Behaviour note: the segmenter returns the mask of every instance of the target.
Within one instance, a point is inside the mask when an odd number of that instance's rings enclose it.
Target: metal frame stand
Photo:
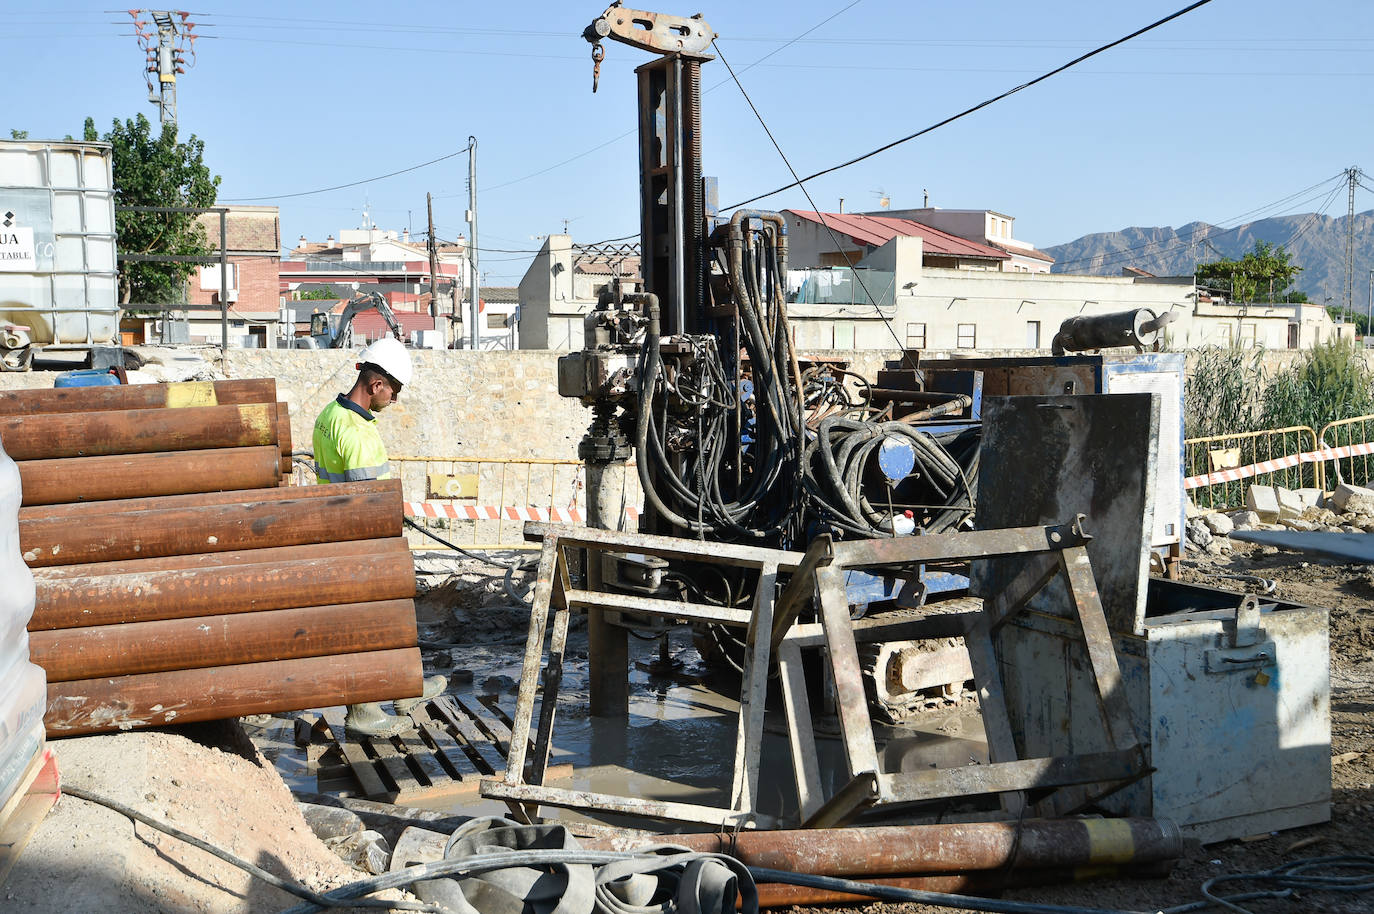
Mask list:
[[[794,722],[806,716],[807,698],[799,664],[800,647],[821,644],[827,648],[850,781],[834,795],[818,804],[819,772],[815,770],[815,748],[807,727],[788,727],[805,828],[842,825],[870,806],[904,804],[951,797],[1000,794],[1005,813],[1019,815],[1026,801],[1020,792],[1094,783],[1128,783],[1144,770],[1144,758],[1121,686],[1121,676],[1085,547],[1090,538],[1081,527],[1082,516],[1073,524],[918,537],[833,543],[826,537],[815,542],[779,600],[773,620],[774,643],[782,665],[789,717]],[[890,640],[897,632],[875,626],[857,633],[845,600],[845,572],[852,568],[883,569],[894,575],[921,562],[959,558],[982,559],[1013,555],[1030,559],[1005,591],[986,601],[981,611],[930,617],[901,623],[904,637],[945,637],[959,624],[968,648],[988,740],[991,765],[890,773],[881,772],[856,648],[859,641]],[[1036,759],[1018,759],[994,642],[995,631],[1024,609],[1030,599],[1062,572],[1071,598],[1070,617],[1077,621],[1085,644],[1110,751]],[[791,623],[814,597],[822,620],[819,626]]]
[[[740,828],[775,824],[755,810],[770,658],[775,586],[779,572],[792,572],[803,561],[802,553],[580,527],[530,523],[524,528],[527,539],[542,539],[541,556],[504,780],[484,780],[481,795],[506,801],[513,814],[524,821],[535,821],[539,805],[606,811],[718,827]],[[576,791],[544,786],[571,609],[579,607],[632,612],[661,618],[728,625],[747,630],[730,803],[720,807]],[[601,553],[626,552],[757,569],[756,597],[752,611],[621,593],[573,589],[568,576],[567,549],[586,549],[588,565],[599,563]],[[536,693],[541,691],[540,712],[532,757],[527,760],[525,748],[532,724]],[[547,662],[542,658],[551,608],[552,628]],[[542,690],[537,679],[543,668]]]
[[[851,820],[868,807],[998,793],[1007,816],[1022,814],[1026,792],[1089,784],[1124,785],[1144,772],[1144,758],[1121,686],[1121,676],[1085,546],[1089,540],[1079,517],[1073,524],[834,543],[822,536],[804,553],[558,525],[526,524],[525,537],[542,540],[541,558],[504,780],[483,780],[482,796],[504,800],[518,819],[536,821],[540,805],[604,811],[719,827],[774,826],[755,809],[769,667],[775,657],[780,669],[788,735],[803,827],[831,827]],[[717,806],[655,801],[544,786],[570,615],[574,607],[637,613],[661,618],[728,625],[747,630],[730,804]],[[895,773],[881,772],[857,649],[858,643],[962,636],[968,646],[992,760],[990,765]],[[1027,602],[1062,573],[1071,601],[1064,614],[1078,624],[1086,650],[1110,751],[1047,758],[1019,759],[1005,699],[994,639],[997,629],[1026,609]],[[844,577],[853,568],[876,569],[900,578],[927,561],[1024,557],[1024,566],[1004,591],[985,601],[982,610],[891,621],[850,619]],[[758,569],[752,611],[571,587],[566,549],[585,549],[592,564],[604,553],[624,552]],[[825,648],[845,747],[848,782],[831,797],[824,797],[801,655],[802,648]],[[525,758],[537,697],[543,691],[532,757]],[[797,623],[798,614],[814,603],[819,608],[819,623]],[[779,573],[792,575],[775,600]],[[552,609],[552,633],[546,659],[544,645]]]

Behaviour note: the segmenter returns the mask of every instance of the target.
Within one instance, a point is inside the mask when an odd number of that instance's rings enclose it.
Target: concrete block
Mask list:
[[[1340,483],[1331,497],[1335,510],[1345,513],[1352,513],[1364,515],[1374,515],[1374,490],[1363,487]]]
[[[1279,505],[1274,486],[1251,485],[1247,492],[1247,506],[1249,510],[1259,515],[1261,522],[1271,522],[1277,519],[1279,515]]]
[[[1186,522],[1186,535],[1188,540],[1200,547],[1205,547],[1212,542],[1213,537],[1211,531],[1201,519],[1194,519]]]
[[[1251,529],[1262,522],[1260,515],[1256,512],[1251,510],[1243,510],[1230,513],[1228,516],[1233,523],[1233,529]]]
[[[1305,508],[1312,508],[1319,507],[1324,494],[1321,489],[1313,488],[1301,488],[1294,491],[1302,502]]]
[[[1224,514],[1218,513],[1213,513],[1202,516],[1202,521],[1212,533],[1217,536],[1225,536],[1230,534],[1235,526],[1231,518]]]
[[[1296,492],[1282,487],[1276,487],[1274,489],[1279,511],[1278,515],[1281,522],[1286,519],[1300,519],[1306,506]]]
[[[1191,497],[1185,495],[1185,519],[1187,520],[1203,516],[1204,512],[1196,506]]]

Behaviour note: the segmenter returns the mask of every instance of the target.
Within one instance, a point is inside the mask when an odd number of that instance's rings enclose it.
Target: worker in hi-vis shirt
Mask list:
[[[317,479],[321,483],[348,482],[392,478],[392,472],[377,424],[376,414],[397,400],[402,389],[411,380],[412,370],[410,357],[401,341],[385,336],[366,347],[358,357],[359,375],[349,393],[339,395],[321,412],[314,425],[313,446]],[[410,725],[404,716],[423,700],[435,697],[442,693],[447,683],[442,675],[425,678],[423,696],[393,701],[397,715],[386,714],[377,702],[349,706],[345,729],[355,735],[385,737],[396,736]]]

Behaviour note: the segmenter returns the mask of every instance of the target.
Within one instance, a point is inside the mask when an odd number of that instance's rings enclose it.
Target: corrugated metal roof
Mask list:
[[[790,210],[783,211],[794,217],[827,226],[838,235],[847,236],[859,245],[880,246],[897,236],[913,236],[922,238],[924,253],[969,258],[1007,260],[1011,256],[999,249],[974,242],[905,218]]]

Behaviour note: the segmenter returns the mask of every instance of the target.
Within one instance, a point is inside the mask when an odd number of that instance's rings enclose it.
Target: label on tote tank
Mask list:
[[[17,271],[30,272],[36,270],[34,232],[31,227],[21,227],[15,224],[15,214],[11,211],[0,212],[0,271]]]

